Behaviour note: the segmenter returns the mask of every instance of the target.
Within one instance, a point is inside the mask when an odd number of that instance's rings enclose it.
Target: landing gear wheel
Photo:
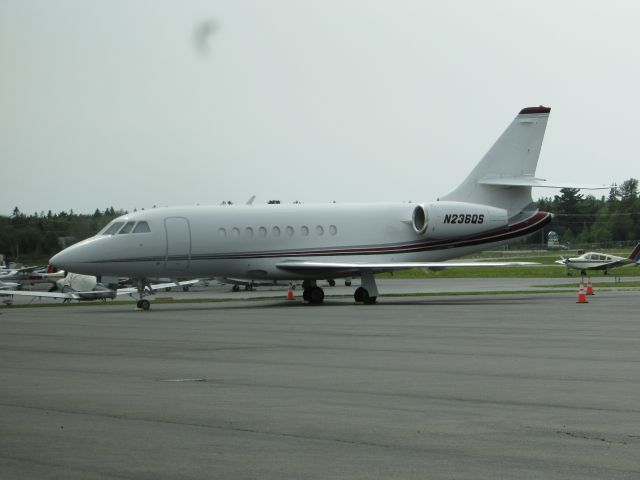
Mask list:
[[[188,292],[190,290],[190,286],[188,285],[186,285],[182,287],[182,289],[184,292]]]
[[[329,286],[333,287],[337,284],[336,283],[334,279],[329,279],[328,281],[327,279]]]
[[[150,309],[150,305],[151,305],[149,301],[145,299],[144,299],[137,301],[137,308],[141,309],[146,311]]]
[[[247,291],[251,291],[253,290],[253,286],[252,284],[248,284],[245,286],[245,290]]]
[[[345,286],[351,286],[351,281],[349,280],[345,280]]]
[[[233,285],[232,290],[234,292],[238,292],[240,289],[239,285]]]
[[[310,289],[309,294],[309,299],[310,303],[315,304],[319,304],[323,302],[324,298],[324,293],[322,289],[322,288],[315,286]]]
[[[303,291],[303,300],[308,302],[312,301],[310,299],[310,296],[311,288],[305,288]]]
[[[354,293],[354,299],[356,303],[371,304],[376,304],[377,296],[370,296],[368,291],[362,287],[358,287]]]

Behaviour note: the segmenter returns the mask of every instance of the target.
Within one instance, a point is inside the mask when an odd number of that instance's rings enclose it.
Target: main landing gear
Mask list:
[[[379,293],[378,290],[373,272],[366,271],[361,273],[361,286],[356,289],[354,295],[354,299],[357,304],[363,304],[368,305],[375,304]],[[321,288],[317,286],[316,280],[305,280],[302,285],[303,287],[303,300],[311,304],[321,304],[324,299],[324,292]]]
[[[354,293],[354,299],[357,304],[375,304],[378,296],[371,296],[366,289],[362,287],[358,287]]]
[[[303,300],[304,300],[312,304],[321,304],[324,299],[324,290],[316,285],[316,280],[305,280],[302,285],[303,287]]]
[[[364,304],[368,305],[375,304],[379,293],[378,291],[373,272],[361,272],[361,286],[356,289],[354,293],[354,299],[357,304]]]

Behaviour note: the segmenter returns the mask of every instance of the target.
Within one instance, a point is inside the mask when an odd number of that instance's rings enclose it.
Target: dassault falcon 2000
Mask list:
[[[532,202],[531,187],[567,187],[536,178],[535,172],[550,109],[541,106],[523,109],[462,183],[455,190],[433,202],[409,203],[317,204],[170,207],[141,211],[118,217],[97,234],[62,251],[51,259],[51,265],[70,271],[99,276],[123,276],[137,278],[140,295],[139,308],[149,309],[149,301],[142,298],[147,277],[232,277],[271,280],[303,280],[303,299],[311,303],[322,303],[325,293],[315,282],[320,279],[360,276],[362,285],[353,294],[357,303],[375,303],[378,291],[373,274],[403,269],[522,265],[515,262],[444,262],[451,259],[496,246],[539,230],[551,220],[551,214],[537,209]]]

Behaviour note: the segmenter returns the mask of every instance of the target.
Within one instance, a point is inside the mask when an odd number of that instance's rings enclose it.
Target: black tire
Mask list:
[[[245,290],[247,291],[251,291],[253,290],[253,286],[252,284],[248,284],[245,286]]]
[[[336,284],[335,280],[333,279],[329,279],[328,282],[329,286],[334,287]]]
[[[144,299],[137,301],[137,308],[141,309],[145,311],[149,310],[151,305],[149,301],[145,299]]]
[[[182,289],[184,292],[188,292],[190,290],[190,286],[188,285],[186,285],[182,287]]]
[[[309,299],[310,303],[315,304],[319,304],[323,302],[324,298],[324,291],[319,287],[315,286],[310,289]]]
[[[233,285],[232,290],[234,292],[238,292],[240,289],[239,285]]]
[[[305,288],[303,291],[303,300],[309,302],[310,302],[310,293],[311,289]]]
[[[347,280],[345,282],[345,286],[351,286],[352,282]]]
[[[365,288],[361,287],[359,287],[355,290],[354,295],[354,299],[356,303],[362,303],[366,304],[370,301],[370,297],[368,292]]]

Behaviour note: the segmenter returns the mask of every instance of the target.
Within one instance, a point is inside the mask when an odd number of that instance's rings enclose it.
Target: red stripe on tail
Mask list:
[[[629,256],[628,258],[634,260],[634,261],[638,261],[640,257],[640,243],[638,243],[635,248]]]

